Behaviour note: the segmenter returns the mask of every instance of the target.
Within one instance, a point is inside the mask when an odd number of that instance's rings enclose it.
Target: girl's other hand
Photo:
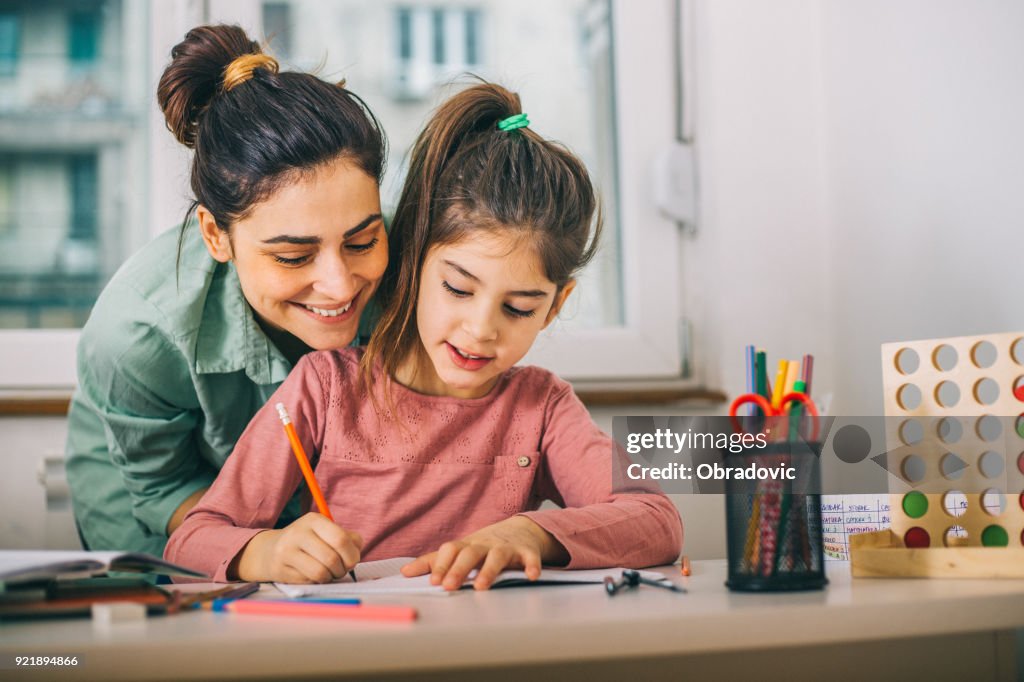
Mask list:
[[[239,579],[249,581],[269,581],[293,583],[325,583],[342,577],[359,562],[363,539],[357,532],[345,530],[319,513],[312,512],[304,515],[283,529],[264,531],[254,536],[239,555],[236,574]]]
[[[468,575],[475,567],[480,569],[473,583],[474,589],[487,590],[501,571],[507,568],[523,568],[529,581],[540,578],[542,562],[561,565],[568,561],[568,555],[564,547],[550,534],[527,517],[514,516],[479,530],[459,540],[443,543],[437,551],[422,555],[402,568],[403,575],[410,577],[431,573],[430,584],[441,585],[448,591],[460,589]]]

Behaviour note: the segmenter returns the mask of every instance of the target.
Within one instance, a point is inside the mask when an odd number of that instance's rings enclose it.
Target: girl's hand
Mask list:
[[[264,531],[254,536],[236,559],[236,572],[229,568],[228,576],[236,575],[241,580],[257,582],[325,583],[342,577],[358,563],[363,540],[359,534],[342,528],[318,513],[312,512],[304,515],[283,529]]]
[[[403,575],[410,577],[431,573],[430,584],[441,585],[448,591],[460,589],[469,573],[475,568],[481,568],[472,585],[478,590],[487,590],[501,571],[507,568],[523,568],[529,580],[537,580],[540,576],[542,562],[553,564],[565,564],[569,558],[565,548],[550,534],[527,517],[514,516],[481,529],[459,540],[446,542],[436,551],[419,557],[402,568]]]

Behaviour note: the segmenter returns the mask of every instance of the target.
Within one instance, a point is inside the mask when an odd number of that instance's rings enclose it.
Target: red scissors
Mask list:
[[[801,403],[812,418],[813,428],[811,441],[817,441],[820,434],[819,414],[814,403],[805,393],[792,392],[783,396],[780,409],[775,409],[765,397],[752,393],[740,394],[732,403],[729,410],[729,415],[734,429],[738,432],[745,432],[737,417],[739,409],[742,405],[753,403],[758,406],[765,417],[773,417],[784,416],[790,412],[791,403],[796,402]]]

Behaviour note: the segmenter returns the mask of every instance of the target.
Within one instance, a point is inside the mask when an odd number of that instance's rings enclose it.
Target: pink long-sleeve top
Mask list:
[[[363,561],[434,552],[444,541],[456,539],[515,514],[526,515],[562,543],[570,556],[569,568],[658,565],[676,560],[682,545],[682,524],[674,504],[656,489],[626,494],[612,493],[613,441],[595,425],[569,385],[544,369],[528,366],[509,369],[485,398],[467,399],[422,395],[391,381],[391,406],[387,402],[380,372],[369,391],[358,380],[359,349],[314,352],[303,357],[278,390],[252,420],[212,486],[171,537],[164,552],[167,559],[203,571],[224,582],[229,564],[255,534],[273,525],[303,479],[274,405],[281,401],[288,409],[336,523],[363,536]],[[563,508],[537,510],[546,498]],[[371,394],[387,413],[379,419]]]

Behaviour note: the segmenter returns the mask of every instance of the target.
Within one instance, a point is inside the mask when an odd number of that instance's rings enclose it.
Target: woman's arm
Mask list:
[[[167,535],[169,536],[180,526],[188,512],[197,504],[209,487],[204,487],[194,492],[176,509],[167,525]]]
[[[176,511],[192,496],[209,486],[216,474],[215,467],[201,456],[196,437],[201,411],[186,357],[157,325],[159,314],[144,300],[123,288],[107,291],[82,334],[78,349],[78,387],[69,417],[68,459],[69,481],[74,488],[76,505],[99,508],[109,503],[99,490],[110,490],[110,482],[93,480],[98,477],[117,476],[126,493],[130,509],[108,511],[115,518],[128,511],[152,536],[164,536]],[[132,316],[110,312],[115,308],[132,311]],[[96,535],[106,535],[105,529],[96,529]],[[109,528],[112,538],[122,535]],[[131,549],[119,546],[100,549]]]

